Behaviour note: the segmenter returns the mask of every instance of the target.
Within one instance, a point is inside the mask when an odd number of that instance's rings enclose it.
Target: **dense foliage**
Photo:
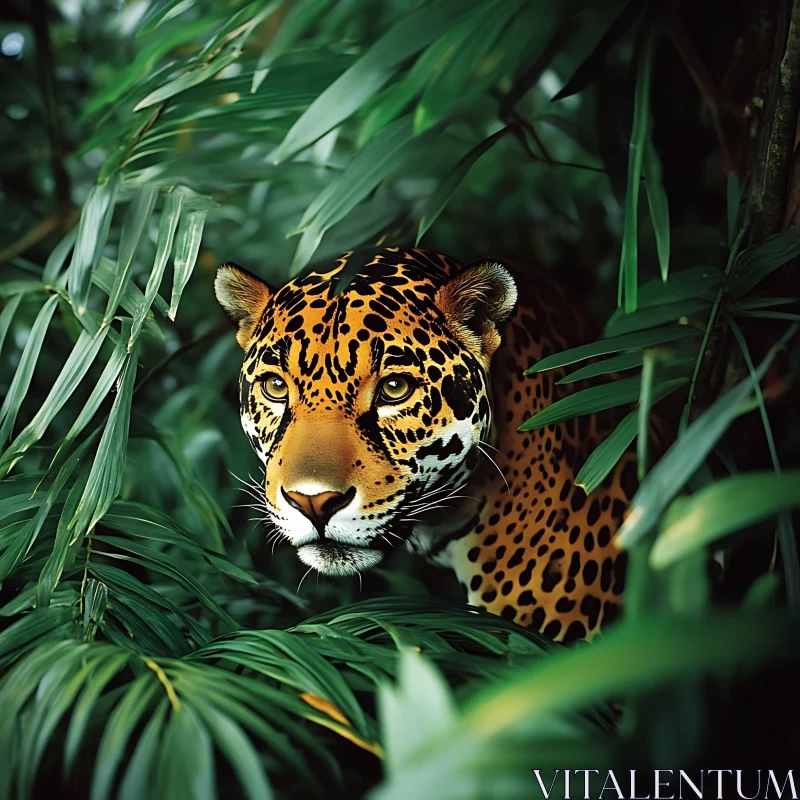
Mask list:
[[[635,0],[135,0],[15,0],[2,11],[2,279],[0,283],[0,747],[0,798],[38,796],[164,798],[353,796],[454,798],[535,796],[531,768],[720,765],[770,757],[770,767],[797,760],[797,713],[791,693],[800,573],[792,511],[800,502],[800,423],[796,396],[799,228],[793,159],[800,87],[800,9],[797,2],[682,3]],[[627,416],[584,466],[579,481],[590,492],[635,440],[642,482],[620,540],[631,553],[625,619],[593,644],[564,649],[500,619],[465,608],[452,578],[397,551],[385,568],[357,579],[306,579],[292,552],[266,540],[258,520],[259,465],[239,427],[235,387],[241,352],[212,295],[213,270],[224,259],[240,263],[276,285],[314,264],[378,240],[437,249],[465,259],[489,255],[553,269],[599,323],[597,343],[532,364],[532,372],[573,364],[575,378],[621,375],[572,395],[528,420],[529,429],[595,410],[626,406]],[[648,452],[647,421],[655,404],[676,440],[660,460]]]

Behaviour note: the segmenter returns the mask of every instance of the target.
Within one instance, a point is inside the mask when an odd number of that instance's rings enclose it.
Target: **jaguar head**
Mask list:
[[[269,522],[295,547],[302,562],[328,575],[350,575],[378,565],[389,547],[415,537],[415,527],[448,512],[449,499],[457,496],[477,460],[476,445],[489,439],[491,423],[490,361],[500,342],[500,326],[514,308],[518,291],[506,267],[488,261],[463,267],[445,257],[387,249],[380,252],[340,291],[338,276],[350,253],[328,271],[312,272],[276,290],[233,263],[220,266],[215,283],[217,299],[238,328],[237,340],[246,353],[240,379],[241,423],[265,469],[264,502]]]

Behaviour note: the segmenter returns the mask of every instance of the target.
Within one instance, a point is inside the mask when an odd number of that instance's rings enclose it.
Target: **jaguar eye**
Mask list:
[[[274,374],[268,374],[261,379],[261,385],[265,395],[270,401],[284,403],[288,400],[288,385],[286,381],[279,376]]]
[[[393,375],[382,380],[379,386],[377,397],[378,402],[384,404],[397,404],[407,399],[411,394],[416,386],[412,378],[400,375]]]

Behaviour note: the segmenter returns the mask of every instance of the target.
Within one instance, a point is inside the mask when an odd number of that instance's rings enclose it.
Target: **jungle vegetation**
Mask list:
[[[800,93],[800,1],[788,0],[9,0],[0,13],[0,172],[0,798],[199,798],[248,797],[486,798],[536,796],[531,769],[792,765],[800,747],[796,683],[800,573],[793,511],[800,502],[799,305],[800,189],[795,151]],[[530,420],[532,428],[598,409],[624,407],[622,423],[585,464],[580,481],[591,492],[632,442],[639,452],[641,485],[620,538],[631,556],[624,618],[592,644],[564,649],[501,619],[467,609],[454,579],[398,550],[384,567],[357,579],[306,579],[290,548],[268,545],[257,515],[258,463],[239,427],[236,384],[241,353],[212,293],[215,266],[234,260],[276,285],[310,267],[377,240],[443,251],[466,261],[485,255],[539,265],[557,275],[597,323],[597,341],[586,349],[552,355],[532,370],[568,365],[601,381]],[[651,412],[668,422],[675,443],[657,459],[644,436]]]

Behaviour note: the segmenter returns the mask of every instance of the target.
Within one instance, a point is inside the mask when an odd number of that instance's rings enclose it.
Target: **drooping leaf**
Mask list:
[[[654,569],[665,568],[699,548],[703,548],[732,532],[743,529],[763,519],[797,507],[800,503],[800,471],[794,470],[777,475],[771,472],[741,474],[717,481],[688,498],[677,498],[666,511],[659,534],[650,553],[650,562]]]
[[[628,350],[641,349],[646,347],[700,335],[701,331],[693,327],[682,325],[673,325],[649,330],[645,330],[604,339],[548,356],[530,367],[524,372],[527,376],[541,371],[560,367],[593,357]]]

